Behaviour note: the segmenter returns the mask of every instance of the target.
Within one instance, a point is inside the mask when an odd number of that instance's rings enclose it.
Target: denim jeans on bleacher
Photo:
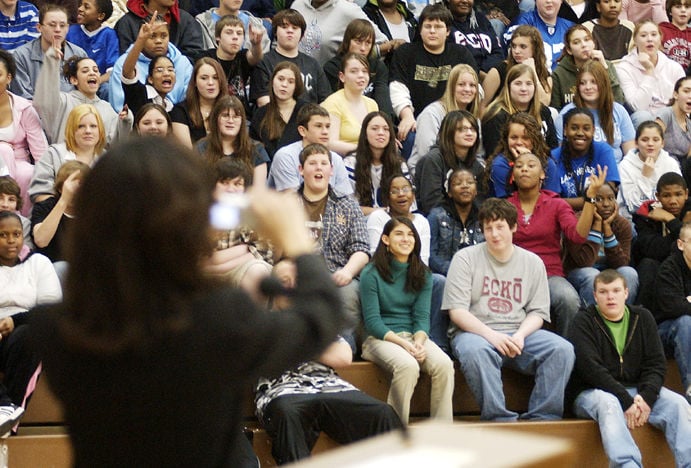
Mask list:
[[[642,460],[640,451],[636,445],[631,433],[627,427],[624,412],[619,401],[613,394],[597,389],[589,389],[580,393],[574,403],[574,412],[578,417],[595,419],[598,423],[605,451],[610,461],[610,466],[625,467],[642,467]],[[676,466],[681,467],[691,466],[691,407],[682,396],[663,387],[656,402],[652,407],[648,422],[653,426],[664,431],[668,443],[675,457]],[[633,397],[637,392],[637,388],[626,388]]]
[[[691,359],[691,316],[684,315],[676,319],[663,321],[658,326],[658,330],[667,356],[673,356],[678,367],[684,390],[687,391],[691,382],[689,363]]]
[[[566,278],[558,276],[548,276],[548,283],[550,298],[550,308],[551,322],[558,334],[563,337],[567,337],[571,324],[580,308],[581,301],[577,291]]]
[[[497,349],[484,338],[476,334],[465,332],[457,333],[451,340],[451,345],[454,356],[458,359],[466,381],[481,409],[481,420],[512,421],[519,419],[519,414],[507,409],[502,384],[501,368],[505,366],[523,374],[535,375],[535,383],[529,402],[528,412],[520,415],[520,419],[545,420],[561,419],[563,412],[564,390],[571,374],[575,359],[573,347],[568,341],[551,332],[540,329],[529,335],[525,340],[522,353],[513,358],[502,356]]]

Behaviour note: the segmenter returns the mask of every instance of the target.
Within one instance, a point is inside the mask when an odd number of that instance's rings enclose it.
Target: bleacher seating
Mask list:
[[[71,465],[71,452],[60,405],[50,392],[46,380],[41,379],[17,435],[5,441],[8,452],[10,468],[34,468],[38,466],[67,467]],[[606,460],[596,423],[589,420],[570,419],[554,422],[489,423],[478,421],[479,409],[473,398],[461,372],[457,370],[454,394],[454,411],[456,421],[478,430],[489,427],[570,438],[577,448],[573,466],[606,466]],[[340,371],[341,376],[372,396],[386,401],[390,378],[380,369],[370,362],[355,362],[348,368]],[[673,458],[661,431],[646,425],[634,431],[634,437],[642,452],[645,466],[673,466]],[[516,411],[526,411],[533,383],[532,378],[505,369],[504,374],[504,387],[508,407]],[[275,466],[270,449],[270,440],[257,423],[252,413],[252,399],[248,392],[246,407],[246,431],[263,466]],[[430,379],[423,375],[416,389],[411,405],[412,423],[429,415]],[[676,364],[669,360],[665,386],[681,393],[682,387]],[[312,452],[317,453],[334,448],[339,445],[323,434]]]

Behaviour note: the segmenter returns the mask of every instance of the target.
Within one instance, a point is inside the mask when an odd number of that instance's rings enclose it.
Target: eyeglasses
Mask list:
[[[462,133],[476,133],[477,131],[474,127],[470,126],[462,126],[456,129],[458,131]]]
[[[394,188],[389,191],[389,194],[394,196],[397,195],[406,195],[412,193],[413,189],[411,187],[407,186],[407,187],[398,188],[398,189]]]
[[[175,68],[173,67],[155,67],[154,70],[154,72],[158,73],[162,73],[166,72],[171,73],[175,73]]]

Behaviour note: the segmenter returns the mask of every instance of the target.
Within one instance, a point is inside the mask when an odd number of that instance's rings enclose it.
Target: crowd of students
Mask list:
[[[127,0],[124,12],[109,0],[83,0],[74,11],[63,5],[44,4],[39,8],[21,0],[12,6],[0,6],[0,261],[13,281],[30,276],[33,293],[5,288],[0,296],[0,331],[23,340],[19,330],[32,306],[61,298],[54,284],[67,278],[69,265],[61,245],[73,224],[81,182],[109,147],[140,137],[164,137],[195,155],[216,175],[215,197],[221,201],[254,185],[298,193],[307,215],[306,227],[324,258],[349,319],[338,342],[319,359],[260,383],[257,394],[258,414],[274,440],[274,457],[282,463],[306,456],[315,441],[314,429],[287,437],[275,418],[307,418],[309,398],[297,405],[272,405],[275,398],[314,393],[303,388],[309,379],[328,381],[316,393],[354,392],[331,369],[346,364],[344,345],[393,374],[387,408],[372,404],[373,434],[407,424],[411,394],[421,370],[432,375],[432,417],[452,420],[453,358],[458,359],[486,420],[561,418],[564,408],[557,402],[581,353],[565,340],[584,327],[581,308],[599,312],[598,284],[624,283],[627,318],[630,304],[646,306],[656,318],[664,352],[677,360],[687,399],[691,401],[691,306],[691,256],[687,255],[691,170],[691,6],[687,0],[668,0],[665,5],[607,0],[520,2],[520,9],[481,0],[434,1],[415,14],[403,0],[296,0],[279,5],[225,0],[210,8],[202,1]],[[259,284],[273,274],[285,290],[296,287],[296,262],[244,224],[218,231],[215,252],[204,263],[204,273],[246,291],[255,302],[281,310],[290,297],[269,297]],[[549,380],[550,391],[537,388],[526,416],[509,412],[484,368],[508,365]],[[34,354],[18,376],[5,370],[6,392],[0,391],[0,434],[18,422],[29,394],[18,390],[37,368]],[[636,422],[652,409],[660,385],[633,403]],[[356,431],[337,435],[344,442],[369,435]],[[14,360],[3,338],[0,359]],[[340,411],[356,403],[351,397],[336,402]],[[539,359],[519,358],[526,345]],[[460,262],[481,280],[466,277]],[[541,332],[543,322],[551,322],[553,331]],[[539,371],[546,359],[553,370]]]

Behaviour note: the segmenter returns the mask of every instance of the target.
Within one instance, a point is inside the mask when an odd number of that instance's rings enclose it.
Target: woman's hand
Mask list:
[[[639,52],[637,56],[639,63],[645,68],[645,73],[649,75],[653,75],[655,66],[651,58],[647,53],[643,52]]]
[[[589,178],[589,183],[588,187],[586,191],[586,195],[590,198],[595,198],[600,189],[606,181],[607,171],[607,166],[601,167],[598,163],[597,167],[597,172],[590,175]]]
[[[598,61],[605,69],[608,69],[608,65],[602,51],[597,49],[594,49],[590,54],[590,59]]]
[[[654,174],[655,168],[655,163],[656,161],[654,157],[650,156],[646,158],[642,167],[642,175],[647,178],[649,178]]]
[[[6,317],[1,319],[0,320],[0,339],[6,337],[14,331],[15,325],[12,317]]]
[[[273,241],[286,257],[294,257],[314,251],[314,244],[306,228],[306,216],[305,211],[296,194],[287,192],[279,193],[260,186],[255,185],[247,193],[250,205],[250,209],[255,218],[258,232],[263,236]]]
[[[400,121],[398,127],[398,139],[403,142],[407,137],[409,132],[415,130],[416,122],[412,112],[408,113]]]
[[[55,56],[58,60],[62,61],[64,57],[64,54],[61,47],[61,42],[57,40],[54,40],[53,43],[52,48],[54,52]]]
[[[591,230],[599,232],[602,232],[602,226],[603,220],[601,215],[595,210],[593,213],[593,221],[592,225]]]
[[[61,196],[60,198],[64,200],[67,206],[70,206],[79,188],[81,175],[81,171],[76,171],[71,174],[68,177],[65,181],[62,188]]]

